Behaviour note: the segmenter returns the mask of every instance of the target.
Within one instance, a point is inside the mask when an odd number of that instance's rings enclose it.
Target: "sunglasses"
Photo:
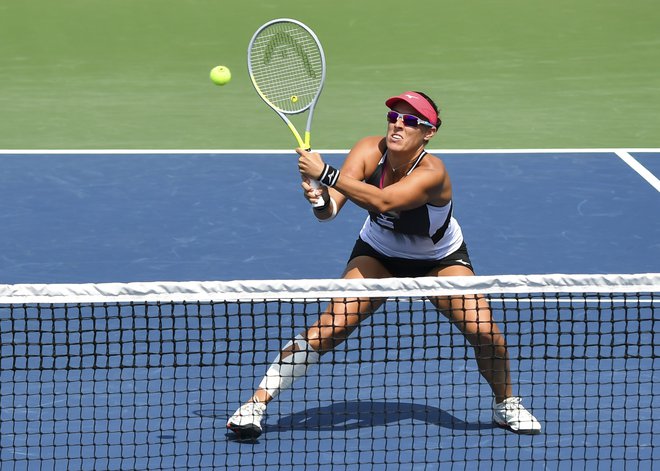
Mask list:
[[[395,111],[390,111],[386,114],[388,123],[397,123],[398,119],[402,119],[404,125],[408,127],[418,127],[419,125],[423,125],[435,128],[433,124],[429,122],[419,118],[416,116],[408,114],[402,114]]]

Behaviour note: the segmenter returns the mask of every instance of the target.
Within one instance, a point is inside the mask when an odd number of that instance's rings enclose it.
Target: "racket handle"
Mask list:
[[[315,203],[311,205],[316,208],[324,206],[325,202],[322,196],[320,196]],[[316,180],[310,180],[310,186],[314,189],[320,189],[322,186],[320,182]]]

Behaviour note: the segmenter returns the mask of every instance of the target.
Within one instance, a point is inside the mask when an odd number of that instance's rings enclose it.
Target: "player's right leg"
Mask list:
[[[366,298],[339,298],[331,300],[322,316],[305,332],[297,336],[285,345],[269,368],[249,402],[240,407],[227,423],[227,427],[242,438],[257,438],[262,432],[261,422],[266,409],[266,405],[282,391],[290,388],[296,379],[305,376],[309,367],[319,362],[321,354],[333,349],[347,338],[357,327],[361,321],[367,317],[382,304],[383,300]],[[344,279],[389,277],[389,274],[378,261],[369,257],[357,257],[350,261],[344,274]]]

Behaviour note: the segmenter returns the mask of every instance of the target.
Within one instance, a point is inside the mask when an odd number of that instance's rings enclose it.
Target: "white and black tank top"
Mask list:
[[[463,242],[462,232],[458,223],[453,217],[453,204],[452,200],[443,206],[437,206],[426,204],[414,209],[396,212],[378,213],[370,212],[360,232],[360,238],[382,254],[389,257],[426,260],[439,260],[450,254],[459,248]],[[365,182],[373,185],[379,188],[383,187],[385,165],[387,161],[387,152],[386,150],[375,171]],[[410,174],[419,164],[427,153],[423,150],[406,175]]]

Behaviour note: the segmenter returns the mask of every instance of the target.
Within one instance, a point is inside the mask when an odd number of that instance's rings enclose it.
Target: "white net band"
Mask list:
[[[421,297],[474,294],[579,293],[647,293],[660,291],[660,273],[645,274],[517,275],[458,277],[435,277],[353,280],[331,279],[287,280],[249,280],[194,282],[149,282],[78,284],[24,284],[0,285],[0,304],[63,303],[171,302],[206,302],[272,300],[319,299],[364,297],[383,298],[406,297],[416,298]]]

